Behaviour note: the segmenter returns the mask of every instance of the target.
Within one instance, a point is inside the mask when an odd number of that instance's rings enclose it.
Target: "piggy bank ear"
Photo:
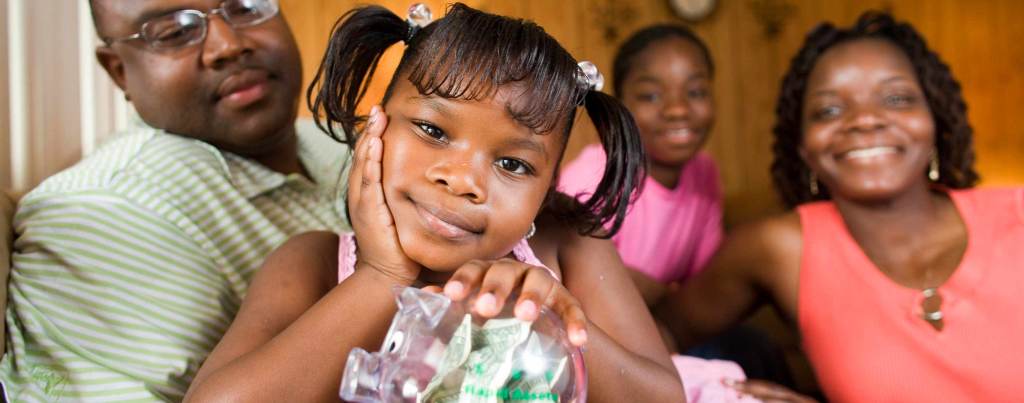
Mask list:
[[[430,328],[435,328],[443,318],[452,301],[443,294],[424,291],[414,287],[405,287],[397,291],[396,297],[400,315],[405,315],[417,313],[420,315]]]

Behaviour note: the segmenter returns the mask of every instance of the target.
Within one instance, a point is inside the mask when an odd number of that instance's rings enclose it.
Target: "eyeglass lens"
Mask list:
[[[151,47],[164,49],[188,46],[202,41],[205,37],[206,32],[207,14],[194,10],[183,10],[147,21],[142,28],[142,36]],[[231,26],[237,28],[256,25],[271,19],[277,12],[277,5],[271,0],[228,0],[223,3],[220,9],[211,11],[210,15],[218,11]]]

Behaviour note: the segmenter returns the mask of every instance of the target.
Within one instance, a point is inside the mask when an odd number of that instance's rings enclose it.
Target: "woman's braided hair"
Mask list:
[[[821,186],[816,195],[810,192],[810,170],[798,154],[802,139],[802,111],[808,78],[818,59],[828,50],[836,45],[858,39],[875,38],[887,40],[902,50],[909,58],[923,91],[934,120],[940,177],[938,183],[948,188],[970,188],[977,182],[978,176],[974,169],[973,129],[968,122],[960,85],[945,62],[929,48],[921,35],[908,23],[895,21],[890,14],[869,11],[862,15],[853,27],[841,30],[828,23],[820,24],[807,35],[803,46],[792,60],[790,67],[783,79],[776,109],[776,123],[773,129],[774,139],[773,149],[774,157],[771,169],[774,184],[785,205],[790,208],[809,201],[831,199],[828,190]]]

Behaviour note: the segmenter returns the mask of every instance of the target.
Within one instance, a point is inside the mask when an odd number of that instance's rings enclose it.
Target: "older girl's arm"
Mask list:
[[[763,304],[769,302],[774,303],[782,315],[791,320],[795,317],[800,254],[802,245],[802,235],[798,216],[794,212],[786,215],[767,219],[738,228],[729,235],[706,269],[663,298],[653,311],[660,321],[668,325],[680,349],[686,349],[737,324]]]

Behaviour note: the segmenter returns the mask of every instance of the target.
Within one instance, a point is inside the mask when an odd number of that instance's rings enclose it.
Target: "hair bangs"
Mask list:
[[[568,52],[563,48],[539,26],[528,21],[477,12],[457,3],[451,7],[445,17],[429,25],[416,35],[399,66],[398,72],[405,75],[421,94],[438,96],[451,99],[478,100],[492,98],[500,88],[512,88],[515,92],[506,108],[513,119],[537,133],[546,133],[568,122],[567,114],[571,115],[580,104],[586,90],[577,84],[576,77],[578,66]]]

